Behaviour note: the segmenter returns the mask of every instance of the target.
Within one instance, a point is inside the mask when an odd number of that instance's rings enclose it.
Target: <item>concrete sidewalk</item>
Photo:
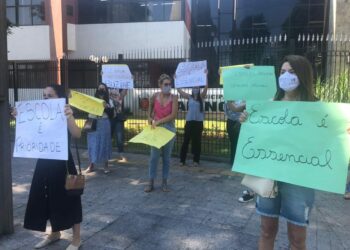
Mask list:
[[[224,163],[202,161],[200,168],[181,167],[177,166],[178,159],[173,159],[170,174],[170,193],[164,193],[159,189],[160,178],[157,183],[156,190],[149,194],[143,193],[143,186],[147,180],[148,166],[148,155],[126,154],[128,161],[124,163],[111,162],[112,173],[104,175],[102,169],[88,176],[86,189],[83,198],[82,249],[223,249],[257,249],[257,244],[259,232],[259,217],[255,213],[255,203],[242,204],[236,201],[243,189],[240,183],[242,177],[232,174],[228,165]],[[310,218],[311,222],[308,232],[308,249],[350,249],[350,202],[343,200],[342,196],[323,192],[317,192],[316,202]],[[43,238],[45,234],[29,231],[22,228],[28,194],[35,164],[35,160],[21,159],[13,159],[13,177],[15,234],[0,237],[0,250],[32,249],[35,244]],[[276,249],[288,249],[288,244],[285,220],[281,220]],[[63,239],[46,249],[64,249],[68,246],[71,235],[71,229],[63,232]],[[83,167],[87,165],[86,152],[82,153]]]

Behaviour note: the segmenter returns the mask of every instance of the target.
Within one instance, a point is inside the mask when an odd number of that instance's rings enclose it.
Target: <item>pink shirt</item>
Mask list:
[[[170,100],[169,102],[164,105],[166,106],[162,106],[159,100],[158,101],[159,96],[158,94],[155,98],[154,107],[154,120],[158,121],[159,120],[165,117],[170,115],[172,113],[173,95],[171,95]]]

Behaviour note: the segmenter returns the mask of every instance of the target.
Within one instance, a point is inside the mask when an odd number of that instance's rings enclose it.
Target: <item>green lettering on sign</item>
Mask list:
[[[350,104],[343,104],[316,102],[273,102],[251,101],[247,103],[248,120],[242,124],[233,169],[234,171],[284,182],[315,189],[342,194],[345,190],[350,152],[350,136],[346,131],[350,124]]]
[[[272,100],[277,90],[276,86],[276,82],[275,71],[273,66],[254,66],[249,68],[233,68],[227,69],[223,71],[224,93],[224,98],[227,102],[227,100]]]

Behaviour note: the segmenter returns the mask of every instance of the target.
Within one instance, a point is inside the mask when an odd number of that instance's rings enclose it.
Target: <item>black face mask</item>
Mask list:
[[[105,97],[107,92],[106,91],[102,89],[98,89],[97,91],[97,95],[100,96],[101,96]]]

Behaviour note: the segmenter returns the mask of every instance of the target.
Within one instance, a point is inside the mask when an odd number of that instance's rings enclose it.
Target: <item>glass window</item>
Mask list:
[[[44,4],[44,0],[32,0],[32,5],[39,5]]]
[[[19,7],[20,6],[31,5],[31,0],[18,0]]]
[[[220,32],[230,32],[232,31],[233,19],[232,15],[226,14],[221,14],[220,19]]]
[[[18,10],[18,25],[30,25],[32,24],[31,13],[31,7],[19,7]]]
[[[32,12],[33,24],[36,25],[44,24],[45,22],[45,16],[43,6],[32,6]]]
[[[6,0],[7,8],[7,14],[10,21],[15,25],[36,25],[45,24],[45,4],[44,0]]]
[[[66,15],[72,17],[74,14],[73,6],[71,5],[66,5]]]
[[[113,3],[113,4],[109,10],[110,11],[109,14],[108,22],[117,22],[115,23],[122,22],[129,22],[130,17],[129,13],[131,12],[130,4],[128,3]]]
[[[157,1],[149,1],[147,4],[147,10],[146,12],[147,16],[147,20],[150,21],[162,21],[164,20],[163,3],[161,3]]]
[[[310,9],[310,16],[309,21],[312,22],[323,22],[324,18],[324,6],[313,6],[312,8],[312,12]]]
[[[176,21],[181,20],[181,2],[179,1],[163,1],[162,5],[164,6],[164,20],[166,21],[170,20],[171,21]]]
[[[7,7],[11,6],[15,6],[15,0],[6,0],[6,5]]]
[[[17,23],[16,22],[16,12],[15,7],[7,7],[6,11],[8,12],[6,13],[7,15],[8,20],[13,24]]]
[[[129,14],[130,22],[145,22],[146,20],[146,3],[144,2],[133,2],[128,5],[131,7],[129,7],[131,11],[130,12]]]
[[[232,13],[233,11],[233,2],[235,1],[231,0],[221,0],[221,4],[220,9],[221,9],[221,13]]]

